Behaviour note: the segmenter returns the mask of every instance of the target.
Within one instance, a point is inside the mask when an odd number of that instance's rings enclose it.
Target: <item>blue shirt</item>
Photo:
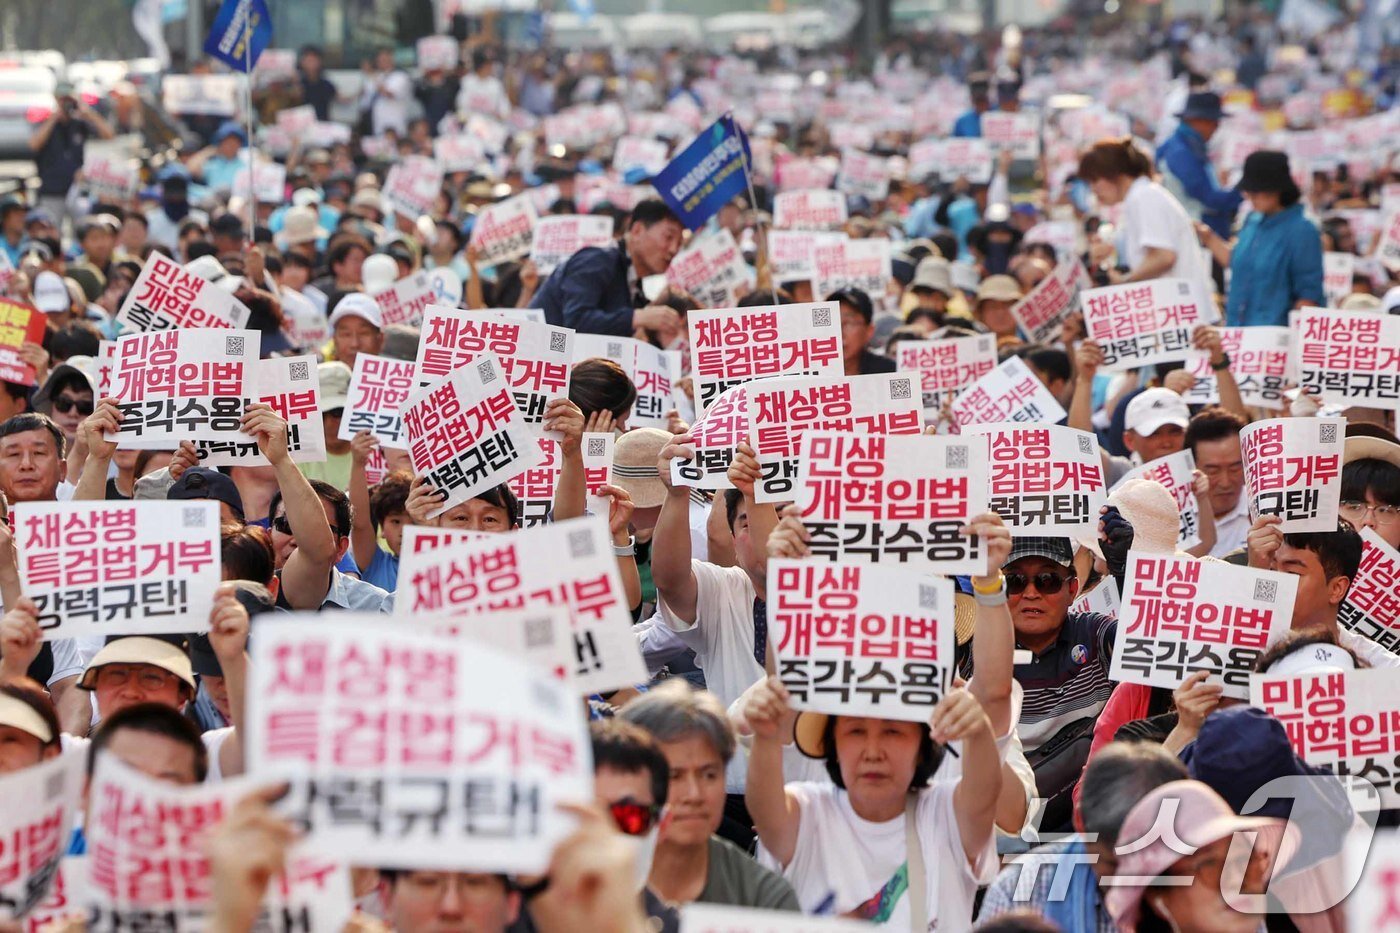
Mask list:
[[[1289,312],[1300,299],[1317,306],[1325,306],[1323,286],[1323,257],[1320,236],[1316,227],[1304,214],[1300,203],[1270,215],[1253,212],[1247,217],[1233,248],[1230,266],[1231,275],[1227,296],[1226,321],[1229,326],[1287,325]]]
[[[953,127],[952,136],[956,138],[980,138],[982,134],[980,120],[981,113],[974,109],[964,113],[957,118]]]
[[[390,593],[396,592],[400,558],[381,547],[376,547],[375,554],[367,568],[360,572],[361,579]]]
[[[1194,129],[1183,121],[1174,133],[1157,150],[1156,155],[1159,169],[1163,172],[1167,189],[1180,198],[1190,213],[1195,208],[1201,220],[1219,236],[1228,239],[1232,222],[1242,200],[1242,195],[1234,189],[1221,189],[1210,164],[1206,140]]]
[[[235,178],[240,172],[246,173],[249,168],[241,153],[232,159],[227,159],[217,154],[210,157],[205,161],[203,168],[203,182],[209,188],[231,190]]]

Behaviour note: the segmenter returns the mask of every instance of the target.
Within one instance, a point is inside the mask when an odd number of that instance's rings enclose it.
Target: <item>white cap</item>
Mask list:
[[[383,325],[381,309],[372,297],[363,293],[357,292],[345,295],[337,304],[328,321],[328,326],[333,330],[339,320],[349,316],[360,317],[376,328],[382,329]]]
[[[62,277],[51,271],[44,270],[35,277],[33,288],[33,301],[38,309],[47,313],[59,313],[68,311],[71,306],[71,297]]]
[[[1177,393],[1167,388],[1149,388],[1132,399],[1128,405],[1124,421],[1124,430],[1132,430],[1142,437],[1150,436],[1163,426],[1173,424],[1185,429],[1190,419],[1190,413],[1186,401]]]
[[[399,269],[397,261],[391,256],[381,253],[375,253],[364,260],[361,273],[362,283],[367,292],[377,292],[391,287],[399,275]]]

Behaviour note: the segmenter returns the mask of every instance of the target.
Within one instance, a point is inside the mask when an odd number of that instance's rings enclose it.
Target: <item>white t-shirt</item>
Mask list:
[[[456,112],[467,116],[478,114],[489,117],[504,118],[509,115],[510,105],[504,86],[498,77],[492,76],[482,78],[470,73],[462,79],[455,103]]]
[[[1022,785],[1027,803],[1025,823],[1029,823],[1033,813],[1033,804],[1037,789],[1034,771],[1025,754],[1018,726],[1021,714],[1024,691],[1020,683],[1013,679],[1012,686],[1011,708],[1009,714],[1010,727],[1008,733],[996,739],[999,757],[1002,763],[1009,766]],[[945,754],[930,780],[936,784],[945,783],[955,787],[962,777],[962,758]],[[998,826],[996,832],[1003,835],[1017,835],[1017,832],[1009,832]],[[954,745],[961,754],[962,742],[954,742]],[[1018,829],[1025,829],[1025,824]]]
[[[1217,540],[1209,556],[1222,558],[1246,545],[1251,522],[1248,507],[1248,498],[1242,490],[1236,507],[1224,516],[1215,516]]]
[[[1148,247],[1173,251],[1176,257],[1174,266],[1163,276],[1187,279],[1205,290],[1201,295],[1210,295],[1210,270],[1202,262],[1200,245],[1193,225],[1183,206],[1163,186],[1140,176],[1131,185],[1122,206],[1121,221],[1124,248],[1123,260],[1130,269],[1138,267]]]
[[[907,932],[911,925],[907,889],[905,815],[880,823],[864,820],[852,810],[847,793],[830,783],[788,783],[787,790],[800,804],[799,828],[793,858],[785,868],[759,844],[758,861],[782,874],[793,886],[803,911],[810,914],[827,904],[839,916],[862,909],[857,916],[879,921],[880,927]],[[995,878],[998,866],[993,833],[989,833],[974,863],[970,863],[962,846],[953,805],[955,784],[935,783],[920,792],[914,817],[927,876],[926,886],[928,930],[942,933],[971,929],[975,890]]]
[[[1390,652],[1380,645],[1370,639],[1355,633],[1339,625],[1337,630],[1339,646],[1347,649],[1374,668],[1393,668],[1400,667],[1400,657]]]

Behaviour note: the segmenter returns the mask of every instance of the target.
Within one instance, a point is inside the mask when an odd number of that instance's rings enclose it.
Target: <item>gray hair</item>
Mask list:
[[[1145,742],[1115,741],[1105,746],[1089,763],[1083,775],[1080,811],[1085,833],[1098,833],[1098,842],[1110,846],[1116,845],[1124,820],[1134,805],[1155,788],[1173,781],[1190,779],[1187,770],[1180,760],[1159,745]]]
[[[662,744],[681,741],[698,734],[708,741],[726,765],[736,751],[736,735],[725,710],[716,697],[708,691],[692,689],[688,683],[679,678],[672,678],[628,703],[617,713],[618,717],[642,727]]]

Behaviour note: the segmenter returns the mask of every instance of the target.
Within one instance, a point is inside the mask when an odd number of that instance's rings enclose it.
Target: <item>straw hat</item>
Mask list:
[[[1137,478],[1123,484],[1107,499],[1109,506],[1115,506],[1133,528],[1133,549],[1151,553],[1176,554],[1179,534],[1180,517],[1175,498],[1161,483],[1151,479]]]
[[[614,483],[629,493],[636,508],[654,508],[663,504],[666,497],[666,487],[658,473],[658,461],[661,451],[674,437],[667,431],[651,428],[639,428],[625,433],[617,439],[614,450],[613,469]]]

